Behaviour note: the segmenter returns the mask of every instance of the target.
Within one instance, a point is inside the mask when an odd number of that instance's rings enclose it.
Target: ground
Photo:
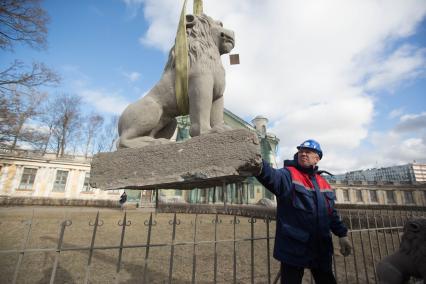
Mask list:
[[[25,221],[30,220],[34,214],[27,248],[53,248],[57,247],[61,221],[68,219],[72,220],[72,224],[65,229],[63,247],[90,247],[94,226],[89,226],[89,222],[94,222],[98,209],[104,225],[97,229],[95,246],[119,246],[122,230],[118,223],[122,221],[124,213],[117,209],[75,208],[62,207],[2,207],[0,211],[0,250],[18,249],[23,247],[28,230],[28,225]],[[19,270],[17,283],[49,283],[55,258],[59,259],[55,283],[82,283],[85,278],[89,253],[87,249],[59,253],[52,251],[26,252]],[[232,283],[233,277],[233,220],[233,216],[218,216],[217,237],[221,242],[217,244],[217,272],[216,277],[218,283]],[[90,267],[90,283],[115,283],[119,249],[95,250]],[[123,250],[122,263],[118,277],[120,283],[142,283],[146,248],[128,248]],[[161,283],[168,282],[171,253],[171,246],[158,246],[150,249],[147,269],[148,283]],[[124,245],[146,244],[149,228],[143,223],[149,220],[150,213],[139,210],[128,210],[126,219],[132,223],[125,228]],[[173,260],[173,283],[191,283],[193,255],[193,244],[175,246]],[[214,243],[199,243],[196,248],[196,283],[212,283],[214,278]],[[251,272],[251,242],[247,240],[236,243],[236,270],[238,283],[250,283]],[[171,244],[173,227],[169,222],[173,220],[173,214],[153,214],[156,225],[152,227],[151,244]],[[255,283],[267,283],[266,240],[256,240],[254,244],[254,273]],[[193,242],[195,215],[178,214],[177,219],[181,222],[176,227],[176,242]],[[213,241],[215,236],[215,215],[198,215],[196,241]],[[16,252],[1,253],[0,266],[1,283],[11,283],[19,257]],[[251,235],[251,228],[247,218],[238,217],[240,222],[236,227],[236,239],[249,239]],[[259,219],[253,226],[255,237],[266,237],[266,223]],[[278,271],[278,263],[271,258],[271,273],[274,278]],[[275,224],[271,223],[271,236],[273,236]],[[272,256],[273,239],[271,240],[270,251]]]
[[[151,213],[157,225],[152,227],[150,254],[146,263],[146,248],[139,246],[147,244],[150,213],[139,209],[126,211],[129,224],[125,229],[123,244],[131,247],[123,249],[121,265],[118,270],[119,249],[114,247],[120,246],[124,213],[118,209],[110,209],[67,207],[0,207],[0,283],[11,283],[18,264],[17,283],[49,283],[56,260],[58,265],[54,283],[84,283],[87,274],[91,283],[143,283],[145,263],[147,264],[146,283],[168,283],[172,255],[173,255],[172,283],[191,283],[194,259],[194,231],[196,240],[195,255],[196,270],[195,277],[196,283],[213,283],[215,276],[215,233],[217,241],[216,246],[216,283],[232,283],[234,279],[234,216],[217,215],[219,221],[215,227],[215,214],[198,215],[195,223],[196,214],[177,214],[177,223],[175,233],[175,246],[172,254],[171,246],[173,235],[173,214],[159,213]],[[365,216],[373,212],[352,212],[348,220],[348,211],[342,212],[349,227],[356,228],[349,235],[355,247],[355,255],[343,258],[338,251],[337,238],[334,237],[337,278],[339,283],[375,283],[374,264],[399,247],[401,227],[408,216],[399,212],[387,211],[387,215],[381,213],[369,221],[371,229],[366,230]],[[235,267],[237,283],[251,283],[252,243],[252,230],[250,218],[236,217],[238,221],[235,227]],[[267,225],[261,218],[253,224],[253,283],[268,283],[267,240]],[[98,211],[103,225],[97,228],[95,247],[104,249],[95,249],[89,266],[89,251],[94,229],[93,225]],[[65,220],[72,220],[72,225],[65,227],[62,247],[73,250],[56,252],[60,231],[60,224]],[[278,262],[272,258],[273,238],[269,244],[271,281],[275,278],[279,268]],[[269,224],[270,236],[274,238],[275,226],[274,221]],[[310,273],[306,273],[304,283],[310,283]],[[31,249],[20,255],[18,250],[24,248]],[[379,227],[392,227],[384,230]]]

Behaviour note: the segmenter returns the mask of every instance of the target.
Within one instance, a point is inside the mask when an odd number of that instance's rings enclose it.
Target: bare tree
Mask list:
[[[29,96],[24,96],[17,94],[17,99],[19,99],[17,106],[16,113],[16,117],[17,117],[15,125],[13,125],[12,134],[13,139],[10,148],[12,151],[16,146],[19,141],[28,142],[32,142],[37,143],[39,135],[37,129],[30,127],[26,125],[31,119],[35,119],[40,113],[40,105],[43,101],[47,94],[34,92]]]
[[[85,157],[87,158],[89,150],[90,147],[92,142],[94,142],[94,138],[95,138],[98,131],[101,128],[104,121],[104,118],[98,114],[94,113],[91,113],[91,114],[86,117],[88,118],[85,118],[85,122],[84,124],[85,128],[86,140],[85,153]]]
[[[9,141],[9,145],[13,150],[21,138],[25,138],[29,142],[39,143],[43,136],[34,129],[26,128],[27,131],[22,131],[26,122],[30,119],[37,117],[40,113],[40,107],[47,95],[37,90],[39,86],[59,83],[59,79],[57,75],[42,64],[34,63],[29,71],[25,69],[24,63],[16,61],[5,70],[0,72],[0,143],[5,145]],[[38,138],[34,140],[31,138]]]
[[[33,91],[29,94],[13,91],[9,93],[9,97],[4,99],[2,102],[2,112],[0,124],[0,140],[3,144],[8,143],[9,149],[13,150],[16,148],[18,141],[24,141],[37,144],[42,137],[36,128],[26,125],[31,119],[35,119],[41,114],[41,105],[47,95],[44,93]]]
[[[35,48],[42,48],[46,47],[47,26],[48,18],[47,13],[40,7],[40,0],[2,0],[0,3],[0,49],[13,51],[15,44],[19,43],[23,43]],[[30,89],[48,83],[59,83],[59,76],[41,63],[33,63],[29,70],[22,62],[15,60],[10,66],[0,72],[0,92],[15,90],[22,88]]]
[[[0,48],[5,50],[6,49],[13,50],[14,44],[17,43],[23,43],[35,48],[45,48],[46,46],[47,27],[46,26],[49,18],[45,10],[40,7],[40,0],[2,0],[0,3]]]
[[[52,111],[52,107],[54,106],[54,100],[51,96],[45,103],[43,106],[42,113],[41,111],[40,121],[42,124],[46,129],[46,133],[44,137],[43,143],[41,147],[42,152],[44,155],[47,151],[49,147],[49,149],[54,149],[56,148],[52,146],[52,140],[53,134],[58,123],[58,117],[59,117],[56,113]]]
[[[118,121],[119,117],[116,115],[112,115],[114,116],[111,116],[107,124],[105,124],[101,131],[99,136],[98,139],[97,147],[97,152],[104,152],[108,151],[110,152],[115,149],[116,144],[118,137]]]
[[[32,63],[32,65],[29,69],[22,61],[15,60],[11,65],[4,70],[0,72],[0,92],[5,93],[13,91],[18,90],[22,92],[31,92],[35,88],[44,85],[56,85],[60,80],[59,76],[55,72],[51,70],[42,63]]]
[[[8,143],[8,147],[15,148],[19,140],[26,140],[30,143],[40,144],[40,139],[45,140],[45,134],[41,132],[35,127],[30,127],[26,123],[39,114],[40,104],[43,101],[44,95],[36,89],[41,86],[59,83],[59,76],[42,63],[33,62],[31,66],[27,66],[19,60],[15,61],[0,71],[0,143]],[[40,4],[41,0],[0,0],[0,49],[7,51],[13,51],[16,44],[24,44],[34,48],[45,48],[46,44],[48,16]]]
[[[81,153],[84,142],[83,142],[85,138],[85,132],[84,134],[81,128],[82,128],[84,123],[81,120],[78,128],[74,131],[73,130],[72,136],[69,137],[72,138],[68,140],[67,147],[67,154],[75,155]]]
[[[49,140],[47,143],[52,139],[55,144],[56,156],[64,156],[67,146],[74,134],[79,131],[81,123],[81,116],[80,112],[81,104],[81,99],[78,95],[64,94],[59,94],[48,105],[48,111],[45,116],[44,121],[49,128]]]
[[[12,105],[9,97],[4,94],[5,93],[0,92],[0,145],[7,145],[7,142],[10,141],[11,128],[11,124],[15,125],[16,116],[13,112],[12,109]]]

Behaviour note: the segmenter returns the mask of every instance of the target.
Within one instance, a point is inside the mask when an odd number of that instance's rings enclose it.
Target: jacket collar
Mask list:
[[[318,170],[318,168],[319,167],[315,166],[309,168],[305,168],[298,164],[297,154],[298,153],[294,154],[293,160],[285,160],[284,163],[284,167],[293,167],[297,168],[300,172],[310,175],[314,175],[317,174]]]

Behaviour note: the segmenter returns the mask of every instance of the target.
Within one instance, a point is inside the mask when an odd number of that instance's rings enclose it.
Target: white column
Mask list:
[[[2,167],[2,173],[0,177],[0,195],[11,195],[6,193],[5,183],[8,172],[9,171],[9,167],[10,165],[3,164]]]
[[[50,168],[49,167],[48,171],[45,176],[46,176],[47,180],[49,181],[46,185],[46,189],[44,195],[44,197],[49,197],[50,194],[53,188],[54,180],[55,182],[56,172],[56,168],[54,167]]]

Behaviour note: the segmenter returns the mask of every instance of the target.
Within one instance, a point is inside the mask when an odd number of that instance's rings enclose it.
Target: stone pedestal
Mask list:
[[[98,154],[94,156],[91,166],[91,175],[90,182],[91,186],[105,190],[121,189],[125,188],[134,189],[186,189],[210,187],[227,183],[239,182],[250,176],[257,174],[260,170],[261,158],[259,142],[256,134],[244,129],[238,129],[220,133],[198,136],[184,142],[148,146],[137,149],[121,149],[115,152]]]

